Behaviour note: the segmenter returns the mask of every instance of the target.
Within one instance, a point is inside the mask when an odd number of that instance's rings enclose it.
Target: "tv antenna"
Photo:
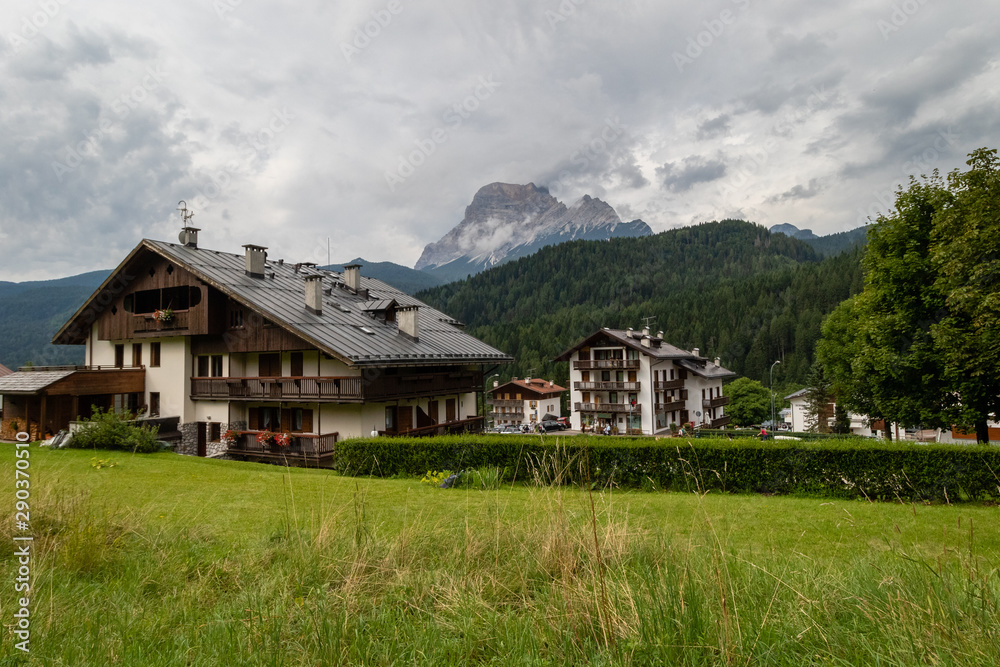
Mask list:
[[[649,328],[650,328],[652,322],[656,320],[655,316],[647,316],[642,318],[640,318],[644,320],[644,327],[648,329]]]
[[[192,226],[188,222],[193,218],[194,214],[193,211],[188,211],[187,206],[185,200],[180,200],[179,203],[178,209],[181,213],[183,226],[186,227]]]

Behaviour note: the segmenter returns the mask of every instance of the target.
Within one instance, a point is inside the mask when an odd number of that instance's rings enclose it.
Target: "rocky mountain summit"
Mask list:
[[[578,239],[601,240],[616,237],[651,236],[652,230],[641,219],[624,223],[607,202],[586,195],[569,207],[532,183],[526,185],[493,183],[481,188],[466,209],[464,219],[440,240],[426,246],[415,268],[455,279],[480,272],[503,262],[530,254],[545,246]]]

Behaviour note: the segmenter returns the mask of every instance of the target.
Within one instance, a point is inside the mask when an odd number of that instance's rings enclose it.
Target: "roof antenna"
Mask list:
[[[185,200],[179,200],[179,205],[177,210],[181,211],[182,219],[182,223],[184,227],[190,227],[189,221],[193,218],[194,214],[193,212],[189,212],[187,208]]]
[[[652,322],[656,320],[655,316],[647,316],[642,318],[644,321],[644,327],[645,329],[649,329]]]
[[[178,209],[181,213],[183,226],[179,238],[180,242],[186,247],[197,248],[198,238],[197,234],[200,230],[191,226],[190,222],[195,213],[188,211],[185,200],[180,200]]]

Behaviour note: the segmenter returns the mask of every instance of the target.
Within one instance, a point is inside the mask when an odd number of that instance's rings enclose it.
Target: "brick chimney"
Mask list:
[[[266,257],[267,259],[266,247],[250,244],[242,245],[245,249],[245,271],[246,275],[256,278],[265,278]]]
[[[311,312],[317,315],[322,315],[322,275],[307,275],[305,278],[305,307]]]
[[[396,314],[397,325],[399,333],[407,336],[415,341],[419,340],[418,306],[397,307]]]
[[[361,278],[360,270],[362,266],[359,264],[344,265],[344,281],[346,286],[351,290],[356,292],[360,290]]]
[[[700,349],[696,347],[692,349],[692,354],[697,357],[700,356]]]

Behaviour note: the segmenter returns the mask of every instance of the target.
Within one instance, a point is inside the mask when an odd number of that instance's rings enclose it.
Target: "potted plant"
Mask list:
[[[153,319],[159,322],[166,323],[172,321],[174,317],[174,311],[168,307],[164,309],[158,309],[154,311],[153,315]]]
[[[222,437],[222,442],[226,445],[227,449],[232,449],[236,447],[238,443],[239,433],[238,431],[230,429],[225,432]]]

